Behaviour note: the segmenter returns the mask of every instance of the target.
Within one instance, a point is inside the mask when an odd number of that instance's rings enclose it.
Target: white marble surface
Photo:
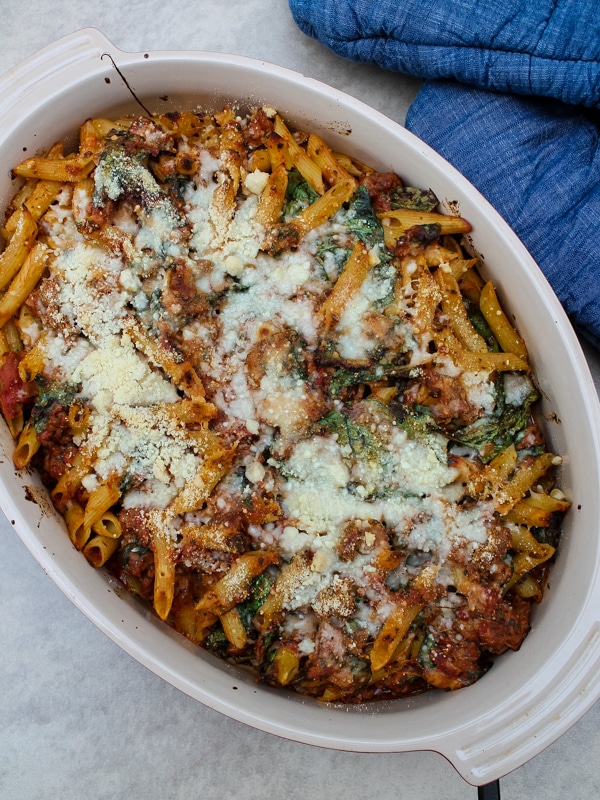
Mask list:
[[[288,800],[322,799],[459,800],[477,795],[442,757],[432,753],[388,754],[353,754],[316,749],[252,730],[200,705],[146,670],[103,635],[62,595],[25,549],[4,517],[0,521],[0,800],[79,799],[177,800],[284,797]],[[198,0],[192,4],[176,0],[51,0],[25,4],[18,0],[2,0],[0,7],[0,76],[31,54],[60,37],[84,27],[97,27],[121,50],[202,49],[224,51],[261,58],[303,72],[359,97],[400,122],[420,85],[417,80],[344,61],[306,37],[295,26],[285,0]],[[502,800],[586,800],[600,796],[600,703],[546,751],[501,780]],[[599,353],[587,348],[597,387],[600,382]]]

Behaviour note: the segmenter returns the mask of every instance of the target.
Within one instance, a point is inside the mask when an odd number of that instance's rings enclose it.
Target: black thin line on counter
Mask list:
[[[500,800],[500,785],[499,780],[497,780],[488,784],[478,787],[478,800]]]
[[[152,116],[152,112],[147,108],[137,96],[122,72],[117,65],[114,60],[110,53],[104,53],[100,56],[102,60],[105,56],[109,58],[114,68],[118,74],[128,90],[134,99],[149,116]]]

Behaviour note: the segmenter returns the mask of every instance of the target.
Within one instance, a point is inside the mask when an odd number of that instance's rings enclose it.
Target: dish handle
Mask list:
[[[60,89],[65,84],[64,75],[76,69],[79,76],[105,70],[106,66],[100,58],[106,52],[119,52],[109,40],[96,28],[85,28],[64,37],[35,53],[4,74],[0,91],[0,119],[10,110],[10,115],[14,117],[23,105],[26,111],[37,106],[32,100],[32,92],[48,95]]]

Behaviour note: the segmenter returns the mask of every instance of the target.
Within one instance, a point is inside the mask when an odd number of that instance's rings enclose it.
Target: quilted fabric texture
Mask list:
[[[300,28],[345,58],[380,64],[383,68],[434,79],[452,78],[462,82],[493,90],[554,97],[566,103],[600,106],[600,3],[596,0],[289,0],[291,11]]]
[[[386,68],[429,78],[453,78],[426,82],[407,114],[406,126],[452,163],[481,191],[513,228],[544,272],[574,324],[592,342],[600,348],[600,171],[599,128],[592,118],[600,104],[600,3],[596,0],[436,0],[288,0],[299,27],[346,58],[377,63]],[[590,114],[582,106],[594,108]]]

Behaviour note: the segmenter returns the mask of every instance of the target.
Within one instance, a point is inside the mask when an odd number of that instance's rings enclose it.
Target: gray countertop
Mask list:
[[[68,799],[221,800],[225,798],[262,799],[267,797],[380,800],[460,800],[477,795],[442,757],[430,752],[402,754],[356,754],[318,749],[259,732],[214,712],[170,686],[122,651],[79,612],[44,573],[0,515],[0,633],[0,800]],[[303,35],[295,25],[285,0],[200,0],[192,5],[178,0],[94,0],[39,0],[35,3],[2,0],[0,15],[0,75],[47,44],[84,27],[97,27],[122,51],[198,49],[236,53],[267,60],[324,81],[363,100],[401,123],[419,87],[419,80],[344,61]],[[600,707],[598,703],[574,727],[537,757],[501,780],[502,800],[523,800],[532,798],[582,800],[600,796]],[[600,355],[587,345],[586,352],[598,388],[600,384]]]

